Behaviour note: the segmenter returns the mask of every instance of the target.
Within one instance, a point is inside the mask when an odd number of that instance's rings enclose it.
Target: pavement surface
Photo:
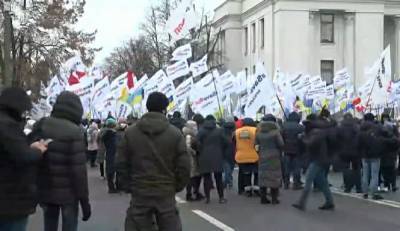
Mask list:
[[[340,175],[332,173],[330,177],[335,195],[336,210],[328,212],[320,211],[316,208],[324,202],[321,193],[312,193],[307,207],[307,211],[303,212],[292,209],[291,204],[297,200],[300,195],[300,191],[286,190],[281,191],[281,204],[276,206],[270,205],[261,205],[258,198],[249,198],[237,195],[235,188],[226,192],[228,203],[223,205],[218,203],[216,191],[213,191],[211,204],[207,205],[202,202],[194,202],[190,203],[183,200],[184,193],[177,194],[178,205],[183,225],[183,231],[212,231],[216,230],[233,231],[345,231],[395,231],[400,230],[400,193],[389,193],[384,195],[386,200],[377,202],[361,199],[361,195],[342,193]],[[87,222],[80,222],[79,231],[124,231],[123,226],[126,210],[129,204],[129,195],[123,194],[109,195],[107,191],[106,182],[99,178],[97,170],[89,169],[90,194],[92,209],[92,218]],[[43,230],[43,216],[39,207],[37,213],[30,218],[28,230],[33,231]]]

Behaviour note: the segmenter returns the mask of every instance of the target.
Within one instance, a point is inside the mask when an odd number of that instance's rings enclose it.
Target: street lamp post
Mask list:
[[[12,43],[12,29],[11,8],[11,4],[10,0],[6,0],[3,2],[4,22],[4,73],[4,82],[3,87],[9,87],[12,85],[13,71],[13,66],[11,57]]]

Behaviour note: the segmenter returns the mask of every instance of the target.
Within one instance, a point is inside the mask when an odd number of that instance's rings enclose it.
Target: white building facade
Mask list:
[[[262,61],[271,75],[276,68],[287,73],[303,73],[313,75],[321,75],[328,84],[332,82],[335,72],[346,67],[354,80],[356,87],[365,82],[364,75],[365,69],[373,64],[386,46],[391,45],[392,69],[393,78],[399,79],[400,75],[400,0],[227,0],[215,9],[213,26],[217,31],[221,31],[218,47],[223,54],[220,61],[225,64],[225,67],[233,72],[244,70],[249,74],[255,72],[255,65],[258,61]]]

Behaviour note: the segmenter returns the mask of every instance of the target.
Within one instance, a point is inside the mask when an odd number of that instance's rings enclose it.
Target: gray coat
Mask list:
[[[281,158],[282,150],[284,146],[284,143],[277,124],[273,122],[263,122],[259,125],[255,143],[258,147],[259,159],[259,183],[260,187],[280,188],[282,179]]]
[[[226,147],[227,147],[227,140],[222,129],[216,127],[216,121],[205,121],[199,132],[197,137],[199,146],[200,153],[199,158],[199,170],[201,174],[217,172],[223,172],[223,159]]]

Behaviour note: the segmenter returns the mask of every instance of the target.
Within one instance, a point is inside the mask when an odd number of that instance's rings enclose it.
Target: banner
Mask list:
[[[214,82],[212,74],[209,74],[195,84],[193,90],[191,94],[192,110],[196,113],[200,113],[205,116],[208,115],[216,115],[219,111],[219,104],[217,94],[217,90],[215,89]]]
[[[168,76],[172,81],[176,79],[185,75],[189,74],[190,70],[188,66],[188,64],[186,60],[181,60],[167,67],[166,70]]]
[[[351,77],[348,72],[346,67],[344,69],[337,71],[334,77],[334,89],[336,90],[346,86],[350,84],[351,84]]]
[[[65,87],[58,77],[59,76],[54,76],[50,81],[50,82],[46,90],[47,99],[47,103],[50,105],[52,105],[55,103],[56,99],[61,92],[65,90]]]
[[[132,112],[132,108],[128,103],[119,101],[117,102],[116,117],[117,119],[122,118],[127,118]]]
[[[171,15],[166,23],[166,28],[168,32],[171,36],[173,42],[181,39],[188,35],[191,29],[195,27],[197,23],[197,19],[196,14],[191,3],[193,1],[189,0],[183,0],[178,6],[176,9],[171,12]]]
[[[370,98],[371,104],[376,105],[382,105],[387,103],[390,84],[391,78],[391,61],[390,46],[388,46],[382,53],[380,57],[374,64],[366,73],[367,79],[373,77],[374,81]]]
[[[122,94],[122,90],[127,86],[127,72],[119,76],[112,81],[110,85],[110,90],[113,95],[114,93],[115,98],[120,98]]]
[[[192,76],[195,77],[196,77],[208,71],[207,60],[208,60],[208,56],[206,54],[202,59],[196,62],[191,63],[190,68],[191,73],[192,71]]]
[[[192,48],[190,43],[185,45],[184,45],[175,49],[175,50],[172,54],[173,58],[170,60],[177,61],[186,60],[192,57]]]
[[[178,110],[183,113],[185,109],[185,107],[193,87],[193,80],[192,76],[181,83],[176,89],[176,95],[175,93],[176,100],[175,98],[176,104],[177,110]]]
[[[276,71],[275,78],[275,83],[277,94],[279,98],[280,99],[285,111],[287,114],[293,111],[294,110],[294,106],[296,102],[296,94],[293,89],[290,81],[285,74],[279,71]]]
[[[258,112],[261,107],[267,105],[272,101],[276,94],[272,81],[268,76],[267,72],[262,64],[259,61],[256,66],[256,70],[255,79],[251,86],[248,90],[248,99],[245,108],[245,113],[247,117],[256,118]]]
[[[84,111],[84,117],[86,117],[90,114],[91,110],[91,103],[94,85],[93,79],[89,78],[85,78],[80,81],[80,83],[70,86],[66,87],[66,90],[72,92],[80,97]]]
[[[110,84],[108,78],[104,78],[95,84],[93,91],[93,95],[92,98],[93,105],[95,105],[104,100],[110,92]]]

